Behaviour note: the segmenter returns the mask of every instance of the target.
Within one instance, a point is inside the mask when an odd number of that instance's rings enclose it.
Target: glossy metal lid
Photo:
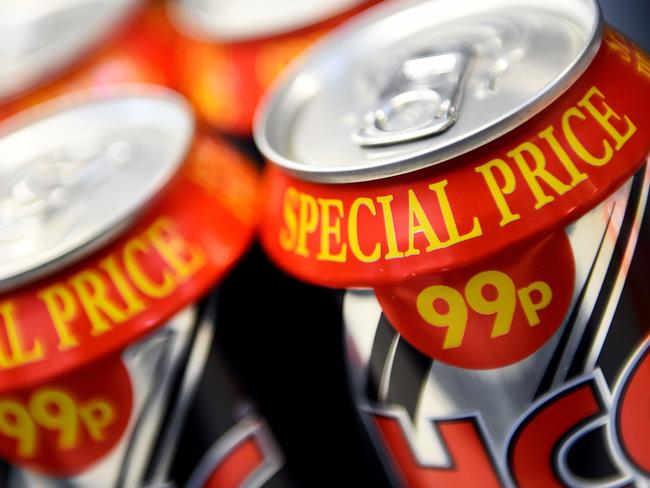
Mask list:
[[[327,19],[361,4],[367,0],[176,0],[171,2],[175,20],[188,35],[226,41],[236,41],[276,35],[306,27]]]
[[[371,180],[404,173],[439,163],[476,148],[511,130],[541,111],[566,90],[586,69],[599,48],[602,27],[599,9],[595,0],[407,0],[387,3],[373,9],[333,34],[290,68],[259,112],[255,124],[255,138],[263,153],[272,161],[305,179],[326,182],[347,182]]]
[[[139,4],[141,0],[3,0],[0,4],[0,83],[0,100],[11,98],[40,83],[76,60],[84,53],[98,44]]]
[[[86,255],[125,228],[142,208],[170,179],[182,162],[190,144],[194,129],[192,112],[184,100],[173,92],[157,87],[129,85],[110,89],[110,93],[83,92],[35,107],[8,120],[7,128],[0,132],[0,291],[4,291],[54,271]]]

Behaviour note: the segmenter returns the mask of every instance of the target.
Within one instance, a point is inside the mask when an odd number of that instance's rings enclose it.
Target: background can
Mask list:
[[[180,89],[193,103],[200,118],[209,125],[224,132],[241,136],[250,136],[254,112],[263,94],[287,64],[319,38],[336,26],[377,2],[378,0],[345,0],[341,2],[313,2],[305,5],[276,2],[263,7],[239,2],[230,4],[215,1],[199,6],[190,1],[170,2],[170,17],[182,34],[178,40],[177,57]],[[265,11],[259,14],[256,10],[261,8]],[[267,12],[265,19],[261,14]]]
[[[193,398],[197,378],[205,371],[215,325],[213,298],[201,307],[197,302],[232,267],[251,241],[257,216],[257,171],[242,156],[218,139],[194,131],[192,113],[181,97],[161,87],[129,85],[78,93],[33,108],[5,122],[0,143],[4,154],[2,200],[3,254],[2,277],[2,380],[0,386],[0,453],[7,462],[4,483],[9,486],[55,486],[72,483],[82,486],[138,486],[144,484],[160,432],[168,429],[166,411],[182,411]],[[168,457],[156,470],[167,476]],[[228,392],[228,385],[210,385]],[[201,419],[209,429],[211,416]],[[114,200],[118,190],[124,200]],[[174,388],[189,383],[182,392]]]
[[[167,20],[164,6],[159,3],[145,2],[137,0],[123,0],[92,7],[87,13],[78,2],[64,2],[56,8],[48,8],[46,4],[20,7],[25,11],[9,9],[3,28],[7,34],[23,40],[32,37],[38,40],[42,37],[46,40],[45,46],[24,47],[27,53],[20,52],[21,44],[17,41],[8,45],[7,49],[18,51],[9,54],[4,62],[3,71],[13,81],[0,91],[0,117],[4,118],[50,99],[79,90],[121,83],[150,83],[171,87],[175,85],[175,68],[171,55],[174,43],[174,32]],[[80,21],[96,26],[94,30],[74,30]],[[23,17],[28,18],[31,24],[25,25]],[[43,35],[39,29],[48,32]],[[28,12],[30,8],[38,12]]]

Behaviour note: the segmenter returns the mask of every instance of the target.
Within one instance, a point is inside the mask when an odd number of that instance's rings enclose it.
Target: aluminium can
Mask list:
[[[208,373],[215,324],[213,297],[200,301],[241,256],[252,239],[257,216],[257,172],[249,162],[220,140],[195,131],[193,114],[181,95],[152,85],[116,85],[109,89],[78,92],[34,107],[5,121],[0,134],[0,456],[6,462],[2,486],[144,486],[154,474],[157,482],[172,481],[167,452],[176,453],[174,428],[179,429],[183,414],[196,397],[197,379]],[[274,466],[280,461],[263,421],[252,413],[246,419],[249,437],[259,434],[273,452]],[[233,391],[227,383],[200,387]],[[214,427],[208,414],[203,419],[206,430]],[[155,450],[164,445],[165,454]]]
[[[177,63],[180,90],[192,101],[199,116],[205,123],[224,132],[240,136],[250,136],[254,112],[263,94],[288,63],[320,37],[342,22],[379,1],[377,0],[315,0],[304,2],[281,0],[265,1],[251,0],[239,1],[217,0],[178,0],[169,2],[171,20],[181,34],[178,40]]]
[[[265,179],[266,210],[260,237],[269,255],[285,270],[311,283],[348,289],[343,306],[351,381],[370,434],[393,473],[396,486],[488,486],[646,486],[650,479],[647,410],[650,336],[648,270],[648,204],[650,136],[650,57],[614,29],[603,25],[596,1],[542,2],[409,0],[376,8],[331,35],[294,66],[260,110],[255,129],[257,144],[272,163]]]
[[[0,6],[0,38],[3,42],[0,51],[0,71],[3,75],[0,84],[0,117],[4,118],[55,97],[79,90],[119,83],[149,83],[174,86],[174,67],[169,55],[173,48],[174,32],[167,21],[164,5],[136,0],[104,0],[93,2],[81,0],[69,0],[50,2],[11,0]]]

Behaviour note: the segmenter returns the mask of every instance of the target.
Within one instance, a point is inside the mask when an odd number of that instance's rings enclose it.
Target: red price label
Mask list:
[[[404,338],[421,351],[433,358],[454,366],[475,369],[490,369],[514,363],[530,355],[544,345],[561,325],[570,304],[574,285],[574,265],[571,247],[565,235],[561,233],[521,251],[506,253],[480,265],[456,271],[418,277],[401,285],[377,289],[376,294],[387,317]]]
[[[121,437],[127,425],[132,405],[131,385],[128,373],[119,358],[112,358],[37,388],[0,397],[0,456],[12,463],[50,474],[73,474],[81,471],[105,455]]]

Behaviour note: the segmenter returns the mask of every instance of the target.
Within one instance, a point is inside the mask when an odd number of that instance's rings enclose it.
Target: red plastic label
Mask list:
[[[562,96],[543,112],[510,133],[487,145],[454,160],[403,176],[358,184],[317,184],[301,181],[271,165],[266,177],[267,211],[261,234],[264,246],[273,258],[288,271],[305,280],[328,286],[368,286],[400,282],[417,274],[437,272],[479,261],[513,246],[560,229],[581,216],[609,196],[641,167],[650,149],[650,111],[646,109],[650,91],[650,75],[645,69],[645,57],[626,44],[628,51],[607,41],[585,74]]]
[[[570,304],[574,286],[574,263],[571,247],[565,234],[561,232],[535,245],[500,255],[477,266],[433,275],[422,275],[399,285],[376,289],[376,294],[384,312],[393,325],[408,342],[432,358],[454,366],[473,369],[488,369],[506,366],[523,359],[542,347],[560,327]]]
[[[131,412],[133,399],[131,383],[128,373],[118,356],[100,362],[32,389],[15,392],[0,396],[0,456],[13,464],[24,466],[34,470],[54,475],[69,475],[79,472],[108,453],[121,438],[128,424]]]

